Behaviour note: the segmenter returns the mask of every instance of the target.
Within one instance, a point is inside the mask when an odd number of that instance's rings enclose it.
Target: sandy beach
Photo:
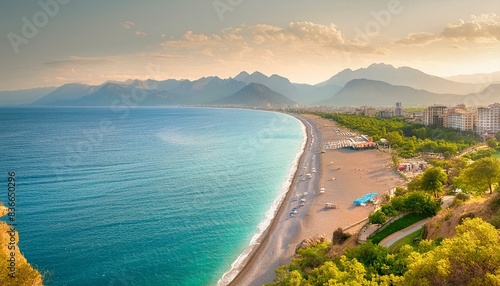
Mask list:
[[[250,254],[243,268],[230,285],[260,285],[272,282],[275,276],[274,270],[284,264],[288,264],[293,256],[297,245],[304,239],[323,234],[330,238],[334,230],[338,228],[350,228],[346,231],[355,234],[360,230],[362,224],[353,225],[365,219],[373,211],[373,206],[354,206],[352,201],[367,193],[374,192],[381,196],[393,187],[403,184],[403,180],[399,176],[394,168],[390,168],[391,162],[390,155],[378,150],[353,150],[345,148],[321,152],[324,143],[340,141],[349,138],[348,131],[337,125],[332,121],[311,115],[295,116],[302,121],[307,129],[308,140],[293,182],[286,197],[270,227],[263,236],[259,247]],[[325,209],[325,203],[331,203],[336,205],[337,209]],[[297,214],[292,218],[290,214],[293,208],[297,208]],[[304,205],[300,207],[301,199],[305,199]],[[321,195],[320,188],[324,188],[325,192]],[[337,127],[340,131],[336,132]]]

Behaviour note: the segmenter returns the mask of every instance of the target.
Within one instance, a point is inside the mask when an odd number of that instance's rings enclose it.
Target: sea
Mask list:
[[[259,236],[269,224],[292,179],[306,139],[305,128],[299,120],[286,114],[254,110],[203,108],[141,108],[124,106],[120,108],[46,108],[18,107],[0,108],[0,181],[0,202],[7,203],[7,178],[9,172],[15,172],[15,224],[20,238],[19,247],[30,263],[44,274],[45,285],[63,286],[116,285],[222,285],[230,279]]]

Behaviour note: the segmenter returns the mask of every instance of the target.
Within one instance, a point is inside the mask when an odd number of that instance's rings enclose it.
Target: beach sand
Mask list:
[[[338,126],[332,121],[311,115],[296,116],[303,121],[307,128],[308,140],[295,177],[290,189],[273,222],[262,238],[260,245],[248,258],[243,268],[230,285],[260,285],[272,282],[275,276],[274,270],[284,264],[288,264],[293,256],[297,245],[304,239],[324,234],[329,240],[335,228],[350,228],[346,231],[355,235],[364,224],[358,222],[365,220],[373,210],[373,205],[361,206],[354,206],[352,201],[367,193],[376,192],[381,197],[393,187],[404,184],[403,180],[391,166],[391,155],[378,150],[356,150],[346,149],[328,150],[324,153],[320,153],[324,142],[344,140],[350,137],[342,135],[346,130]],[[325,209],[325,203],[333,203],[338,209]],[[298,211],[294,218],[289,216],[293,207],[297,207]],[[306,199],[304,206],[298,207],[302,198]],[[309,194],[300,197],[296,200],[293,198],[306,192]],[[335,133],[334,128],[340,128],[339,136]],[[319,188],[325,188],[325,192],[320,194]],[[311,178],[307,178],[307,174],[311,174]]]

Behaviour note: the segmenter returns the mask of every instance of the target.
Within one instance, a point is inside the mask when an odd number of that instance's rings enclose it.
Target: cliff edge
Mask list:
[[[14,226],[8,225],[5,221],[0,221],[0,285],[7,286],[43,286],[43,278],[40,272],[33,268],[22,254],[18,246],[19,236]],[[8,212],[8,208],[0,204],[0,216],[5,216]]]

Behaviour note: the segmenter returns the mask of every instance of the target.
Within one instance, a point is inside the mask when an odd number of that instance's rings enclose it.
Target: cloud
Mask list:
[[[403,45],[420,45],[420,46],[429,44],[430,43],[439,40],[439,39],[435,34],[423,32],[419,32],[421,33],[414,33],[409,35],[405,38],[395,41],[395,43]]]
[[[121,25],[126,29],[132,29],[136,24],[134,22],[128,21],[123,21],[125,22],[121,22]]]
[[[95,57],[88,57],[70,56],[69,58],[60,60],[56,60],[45,62],[44,61],[43,65],[52,66],[61,66],[75,64],[80,64],[78,65],[85,64],[107,63],[109,63],[113,61],[109,58]]]
[[[479,16],[472,15],[469,21],[460,20],[454,23],[449,24],[441,33],[441,37],[446,38],[458,40],[477,41],[492,40],[496,41],[500,41],[500,18],[494,13],[489,14],[483,14]]]
[[[442,40],[464,41],[481,43],[488,42],[500,42],[500,17],[493,13],[488,14],[483,14],[479,16],[472,15],[468,21],[465,21],[461,19],[449,24],[438,33],[428,33],[424,32],[411,34],[405,38],[395,41],[395,43],[403,45],[426,45],[432,42]]]
[[[135,34],[138,36],[145,36],[148,35],[144,32],[140,31],[136,31]]]
[[[323,56],[330,56],[344,52],[368,54],[384,54],[381,49],[359,40],[347,39],[334,24],[325,25],[309,22],[291,22],[285,27],[263,24],[224,29],[218,33],[212,34],[199,34],[188,30],[180,39],[167,40],[162,43],[162,48],[167,51],[174,52],[188,52],[194,55],[204,55],[208,57],[219,57],[223,58],[234,57],[240,58],[247,56],[257,57],[269,55],[269,51],[282,54],[309,54]]]

